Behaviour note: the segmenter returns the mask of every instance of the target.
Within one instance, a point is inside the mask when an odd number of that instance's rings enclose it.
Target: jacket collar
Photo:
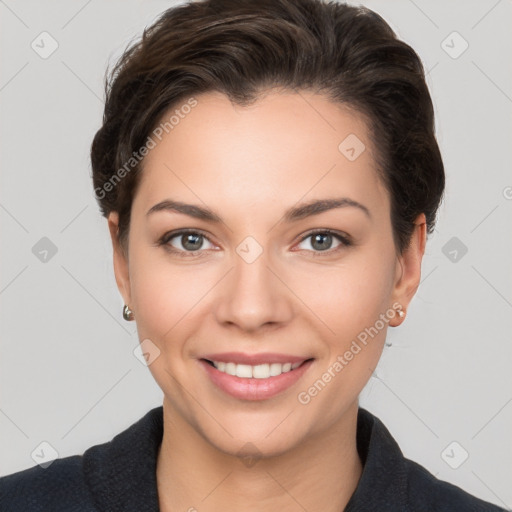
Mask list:
[[[157,457],[163,435],[163,407],[159,406],[153,409],[126,430],[118,434],[109,442],[91,447],[84,454],[84,472],[86,481],[98,510],[102,512],[159,512],[156,476],[156,467]],[[371,510],[389,510],[390,505],[396,510],[407,511],[405,460],[397,444],[381,421],[366,410],[360,407],[358,411],[357,428],[357,448],[363,463],[363,470],[359,483],[344,512],[355,512]]]
[[[97,508],[102,512],[158,512],[159,508],[156,478],[156,467],[157,457],[163,435],[163,407],[159,406],[151,410],[129,428],[115,436],[112,440],[107,443],[93,446],[84,452],[84,473],[86,482],[90,490]]]
[[[409,509],[407,495],[407,469],[404,457],[398,445],[382,422],[368,411],[359,406],[357,424],[357,449],[363,464],[363,472],[356,488],[344,511],[345,512],[361,512],[370,510],[389,511],[399,510],[405,512]]]

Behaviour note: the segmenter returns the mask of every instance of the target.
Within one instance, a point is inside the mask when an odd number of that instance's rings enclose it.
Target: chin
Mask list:
[[[206,438],[212,447],[227,455],[241,458],[243,463],[246,459],[256,460],[281,456],[293,449],[301,444],[302,439],[299,435],[295,438],[288,435],[272,434],[266,438],[266,434],[259,436],[251,436],[248,434],[235,432],[235,437],[223,436],[214,436]],[[250,464],[245,465],[250,466]]]
[[[214,421],[209,417],[200,419],[198,423],[192,426],[211,446],[222,452],[233,456],[272,457],[281,455],[302,444],[308,433],[308,427],[304,418],[294,417],[293,413],[289,415],[291,408],[266,414],[256,410],[250,413],[235,412],[219,417]],[[219,425],[226,426],[226,430]]]

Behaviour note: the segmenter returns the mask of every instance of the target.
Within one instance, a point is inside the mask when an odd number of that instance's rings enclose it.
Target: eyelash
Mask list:
[[[179,236],[190,234],[199,235],[211,242],[207,236],[200,230],[184,229],[164,234],[157,243],[157,246],[165,246],[164,248],[171,253],[181,257],[202,257],[204,254],[204,250],[190,251],[186,251],[178,250],[169,245],[170,240]],[[341,244],[336,248],[323,251],[311,251],[314,257],[330,255],[344,248],[352,246],[353,244],[352,240],[347,235],[343,235],[333,230],[327,229],[310,231],[302,237],[298,243],[302,243],[305,240],[318,234],[325,234],[330,235],[337,239]]]

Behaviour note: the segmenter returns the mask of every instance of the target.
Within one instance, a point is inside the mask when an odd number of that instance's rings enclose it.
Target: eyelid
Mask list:
[[[353,242],[352,238],[348,234],[331,229],[327,228],[314,228],[301,236],[300,242],[301,242],[313,235],[318,234],[328,234],[333,236],[337,238],[342,242],[348,244],[352,244]]]

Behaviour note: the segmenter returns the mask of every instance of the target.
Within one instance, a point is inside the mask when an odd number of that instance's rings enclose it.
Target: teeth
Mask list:
[[[244,378],[256,378],[263,379],[282,374],[280,373],[285,373],[297,368],[302,364],[301,362],[293,363],[276,363],[255,365],[255,366],[243,364],[237,364],[230,362],[229,363],[213,361],[212,362],[216,369],[227,374]]]
[[[234,363],[226,363],[226,366],[224,372],[234,376],[236,375],[236,366],[238,366]],[[215,361],[214,364],[215,366]]]
[[[273,363],[269,365],[269,368],[270,376],[276,376],[281,374],[282,372],[282,364],[278,363]]]
[[[251,378],[252,376],[252,370],[253,370],[252,366],[240,364],[236,364],[236,376],[238,377],[247,378]]]
[[[249,366],[247,368],[251,368],[251,372],[253,377],[256,378],[266,378],[270,377],[271,373],[270,372],[270,365],[268,364],[262,364],[253,367]]]

